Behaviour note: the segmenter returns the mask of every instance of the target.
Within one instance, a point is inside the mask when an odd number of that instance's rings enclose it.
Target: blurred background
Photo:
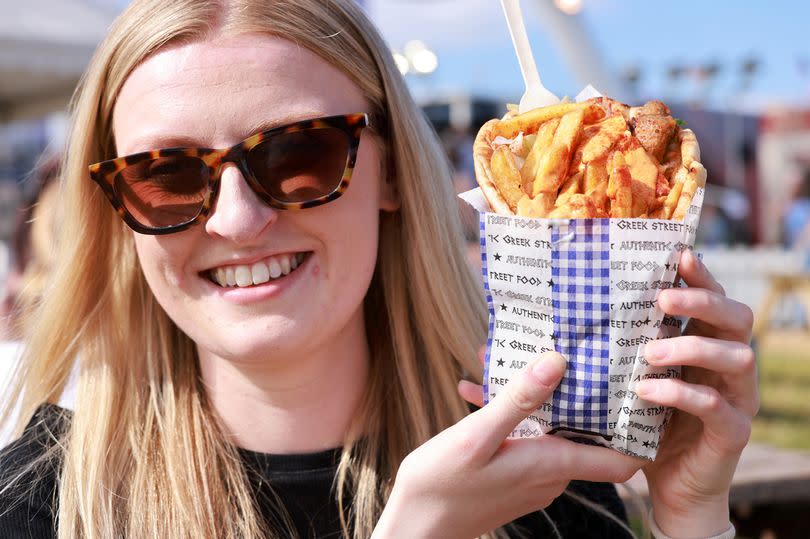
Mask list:
[[[755,346],[758,352],[763,405],[753,435],[757,451],[747,454],[733,498],[740,534],[751,537],[805,537],[803,508],[810,507],[810,83],[810,3],[781,0],[741,2],[732,0],[659,2],[636,0],[521,0],[529,36],[544,85],[559,95],[575,96],[586,84],[632,105],[659,98],[697,134],[709,179],[698,239],[698,251],[732,297],[750,305],[756,314]],[[66,106],[82,71],[113,18],[128,4],[125,0],[0,0],[0,277],[4,315],[12,318],[26,267],[47,268],[47,246],[32,247],[45,232],[36,232],[36,222],[48,220],[35,211],[54,174],[52,155],[60,153],[66,132]],[[475,186],[471,150],[473,136],[484,120],[504,114],[505,104],[518,102],[524,86],[499,3],[495,0],[361,0],[363,6],[381,30],[416,99],[442,139],[455,172],[455,186],[459,192]],[[459,203],[471,245],[471,263],[477,264],[477,215]],[[8,323],[7,343],[13,344],[13,323]]]

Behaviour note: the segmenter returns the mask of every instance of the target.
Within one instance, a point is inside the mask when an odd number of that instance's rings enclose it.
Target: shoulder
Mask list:
[[[23,432],[22,436],[0,451],[0,536],[4,538],[29,537],[34,539],[55,537],[54,516],[56,504],[57,484],[61,459],[57,442],[67,429],[70,419],[70,412],[52,404],[46,404],[38,408]]]
[[[625,539],[632,536],[605,512],[611,514],[622,523],[628,523],[624,505],[618,495],[615,485],[608,483],[596,483],[581,481],[572,481],[564,493],[543,511],[527,515],[514,522],[519,533],[515,536],[529,537],[561,537],[565,538],[582,537],[593,537]]]

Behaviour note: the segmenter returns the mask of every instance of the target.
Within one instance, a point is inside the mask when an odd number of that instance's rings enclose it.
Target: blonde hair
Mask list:
[[[434,134],[411,99],[382,38],[353,0],[235,0],[224,4],[207,0],[144,0],[135,2],[115,21],[106,40],[99,47],[73,101],[71,130],[64,168],[62,202],[65,206],[57,266],[44,298],[13,399],[20,399],[23,419],[31,416],[40,403],[57,401],[77,360],[80,372],[75,411],[70,430],[60,442],[59,537],[219,537],[226,538],[271,536],[256,509],[237,450],[227,442],[201,387],[195,347],[160,308],[145,281],[134,252],[132,236],[87,175],[87,165],[114,156],[111,117],[117,94],[134,66],[169,42],[205,39],[213,33],[265,32],[297,42],[345,72],[364,94],[375,118],[384,120],[375,130],[384,147],[386,176],[395,186],[402,206],[397,213],[381,214],[378,265],[364,304],[371,359],[369,380],[361,410],[346,436],[335,484],[346,536],[369,537],[382,510],[400,462],[413,449],[470,412],[455,390],[459,377],[475,378],[480,371],[476,351],[486,336],[486,311],[476,278],[466,261],[449,168]]]
[[[58,195],[59,155],[47,151],[42,154],[27,180],[35,185],[35,193],[25,206],[18,209],[19,213],[12,243],[14,261],[4,287],[9,309],[7,315],[4,338],[19,339],[25,332],[26,320],[33,312],[40,299],[54,260],[57,218],[55,214],[58,203]]]

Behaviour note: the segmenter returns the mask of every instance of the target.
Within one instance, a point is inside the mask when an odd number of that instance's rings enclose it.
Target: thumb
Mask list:
[[[479,411],[479,430],[493,454],[504,440],[522,420],[540,407],[552,394],[566,370],[566,360],[560,353],[550,351],[542,354],[520,372],[519,376],[511,380],[503,390],[489,404]]]

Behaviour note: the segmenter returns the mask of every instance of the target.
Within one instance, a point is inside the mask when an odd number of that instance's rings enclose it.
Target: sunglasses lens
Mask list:
[[[277,201],[294,203],[311,201],[333,193],[340,186],[343,174],[346,168],[350,145],[348,134],[339,129],[330,127],[307,129],[272,135],[252,149],[247,156],[247,164],[256,180],[269,195]]]
[[[208,167],[199,158],[178,154],[164,156],[154,159],[148,159],[129,166],[116,175],[114,182],[114,188],[121,198],[126,209],[138,222],[145,226],[155,228],[179,225],[194,219],[202,208],[207,189],[208,177]]]

